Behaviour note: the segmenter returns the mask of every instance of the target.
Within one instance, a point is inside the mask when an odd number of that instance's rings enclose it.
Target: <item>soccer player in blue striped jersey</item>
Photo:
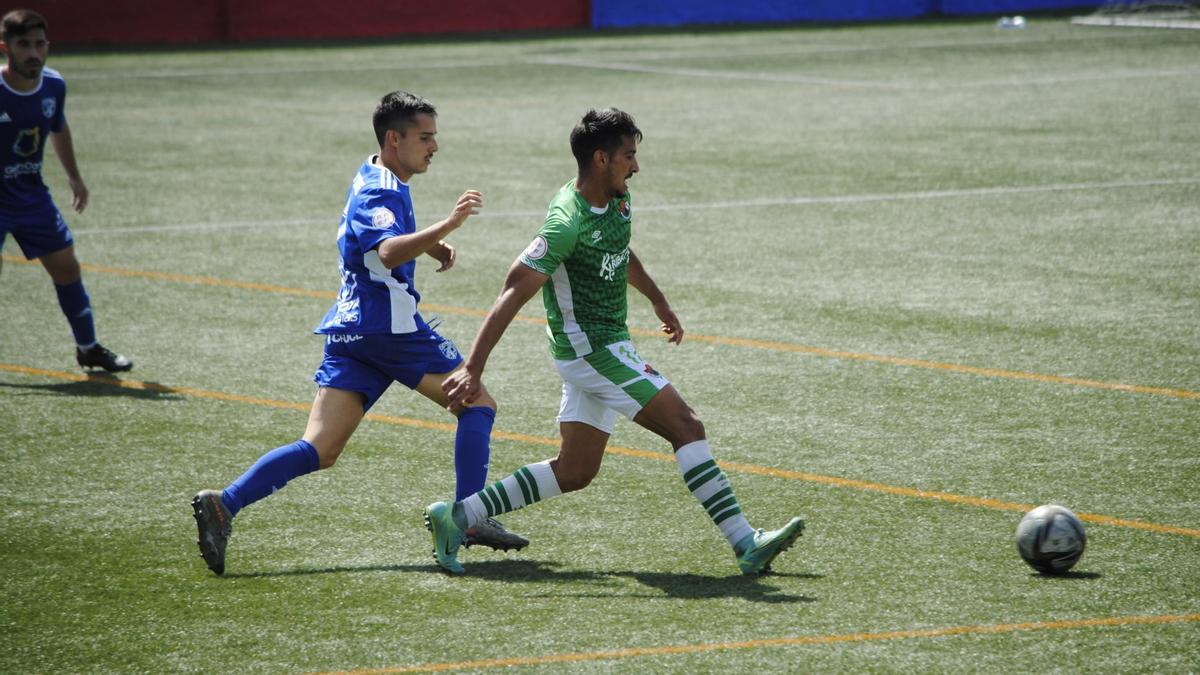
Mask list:
[[[45,66],[49,48],[46,19],[32,10],[13,10],[0,19],[0,47],[7,58],[0,83],[0,250],[10,232],[27,260],[39,259],[54,284],[57,298],[75,339],[77,363],[84,368],[100,367],[110,372],[130,371],[132,361],[101,346],[97,340],[91,301],[82,281],[81,266],[74,252],[73,237],[41,176],[47,138],[53,146],[73,192],[73,210],[82,214],[88,203],[89,193],[76,162],[71,132],[64,113],[66,86],[60,73]]]
[[[414,276],[417,258],[426,254],[440,263],[439,272],[448,270],[455,264],[456,250],[442,240],[482,208],[482,194],[472,189],[463,193],[447,218],[418,231],[409,186],[411,177],[427,171],[438,148],[436,110],[426,99],[399,90],[384,96],[372,118],[380,151],[362,163],[351,184],[337,233],[341,287],[336,299],[315,331],[325,336],[324,357],[314,376],[318,388],[303,438],[268,452],[224,490],[203,490],[192,499],[202,557],[216,574],[223,574],[231,522],[241,509],[283,487],[292,479],[333,465],[367,411],[393,382],[399,382],[454,413],[458,418],[454,452],[456,491],[463,498],[485,487],[496,402],[486,391],[468,405],[453,405],[440,385],[463,361],[453,342],[437,333],[420,314]],[[483,544],[496,549],[522,548],[529,542],[489,519],[464,532],[462,544]]]

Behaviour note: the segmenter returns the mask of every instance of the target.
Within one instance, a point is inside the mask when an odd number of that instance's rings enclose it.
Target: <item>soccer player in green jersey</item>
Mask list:
[[[751,528],[725,475],[714,461],[702,422],[670,383],[636,354],[626,325],[628,284],[649,300],[670,343],[679,344],[685,336],[679,318],[630,246],[632,208],[626,182],[639,170],[636,154],[642,134],[629,114],[613,108],[589,111],[571,132],[570,144],[578,165],[578,176],[559,190],[535,239],[511,266],[501,293],[480,327],[465,366],[444,380],[443,389],[454,405],[467,405],[483,393],[481,378],[487,359],[516,314],[540,289],[546,309],[551,352],[564,384],[558,419],[562,439],[558,457],[527,466],[461,501],[432,503],[425,511],[426,524],[432,533],[437,563],[452,574],[465,572],[457,557],[462,531],[488,518],[586,487],[597,473],[618,412],[670,442],[683,480],[733,548],[740,570],[747,575],[767,572],[772,561],[801,535],[804,521],[797,516],[779,530],[768,532]]]

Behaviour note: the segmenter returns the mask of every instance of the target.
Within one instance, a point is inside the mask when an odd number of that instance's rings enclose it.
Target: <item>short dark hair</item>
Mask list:
[[[374,132],[381,148],[385,143],[387,130],[394,130],[404,134],[407,127],[414,125],[416,116],[423,113],[436,117],[437,113],[433,104],[421,97],[405,91],[394,91],[384,96],[375,110],[373,117]]]
[[[642,134],[630,114],[615,108],[589,110],[571,131],[570,138],[571,149],[581,173],[589,169],[595,150],[601,150],[610,154],[616,151],[623,142],[624,137],[631,136],[639,143],[642,139]]]
[[[48,31],[47,24],[43,16],[32,10],[22,9],[16,9],[5,14],[2,20],[2,29],[0,36],[6,43],[10,38],[24,35],[32,30],[39,29]]]

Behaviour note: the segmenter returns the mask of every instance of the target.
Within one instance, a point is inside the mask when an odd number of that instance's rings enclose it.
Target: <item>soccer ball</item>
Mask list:
[[[1063,506],[1048,504],[1036,508],[1028,512],[1019,523],[1016,535],[1018,551],[1023,560],[1037,571],[1046,574],[1061,574],[1071,569],[1082,556],[1086,545],[1086,537],[1082,521],[1072,512]]]

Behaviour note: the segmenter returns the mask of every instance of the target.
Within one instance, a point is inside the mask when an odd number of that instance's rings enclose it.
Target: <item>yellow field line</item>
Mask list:
[[[853,360],[995,378],[1077,386],[1089,388],[1190,399],[1200,399],[1200,391],[1119,383],[1010,370],[976,367],[942,362],[830,349],[791,343],[744,338],[714,336],[688,333],[688,339],[716,344],[782,352],[806,354],[844,360]],[[89,264],[82,264],[83,270],[127,277],[241,289],[331,300],[336,296],[333,292],[302,289],[275,285],[185,274],[121,268]],[[424,303],[424,307],[432,312],[479,317],[487,315],[485,310],[430,303]],[[635,335],[656,337],[662,334],[656,330],[631,328],[630,332]],[[516,321],[545,325],[545,320],[539,317],[517,315]],[[35,264],[20,257],[3,255],[4,261],[25,264]]]
[[[1023,513],[1036,506],[937,491],[932,491],[735,462],[721,461],[723,468],[744,473],[820,484],[905,497],[946,502]],[[0,371],[81,382],[87,381],[130,389],[180,394],[200,398],[243,403],[281,409],[308,411],[311,404],[275,400],[187,387],[174,387],[155,383],[104,376],[95,376],[0,363]],[[1084,521],[1139,530],[1200,538],[1200,529],[1164,525],[1087,513],[1076,513]],[[456,424],[406,417],[369,413],[365,419],[392,424],[454,433]],[[629,457],[667,462],[674,462],[672,454],[610,445],[606,452]],[[494,430],[493,438],[528,444],[558,447],[558,439]]]
[[[1143,615],[1108,617],[1088,619],[957,626],[941,628],[760,639],[743,641],[621,649],[607,651],[583,652],[438,663],[387,668],[342,671],[342,675],[378,675],[396,673],[439,672],[585,662],[733,650],[854,643],[897,640],[952,637],[966,635],[992,635],[1021,632],[1143,625],[1157,625],[1200,621],[1200,614],[1177,615]]]

